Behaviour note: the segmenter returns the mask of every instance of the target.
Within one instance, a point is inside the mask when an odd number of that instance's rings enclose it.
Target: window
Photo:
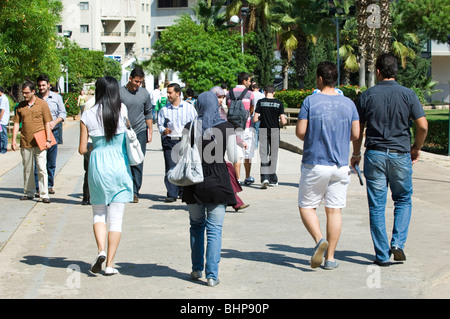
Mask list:
[[[80,2],[79,4],[80,10],[89,10],[89,2]]]
[[[89,33],[89,25],[80,25],[80,33]]]
[[[181,7],[188,7],[188,0],[158,0],[158,8],[164,8]]]

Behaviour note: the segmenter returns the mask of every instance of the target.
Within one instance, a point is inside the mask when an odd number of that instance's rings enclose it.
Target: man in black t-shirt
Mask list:
[[[280,120],[282,125],[286,125],[287,121],[284,112],[283,102],[274,98],[275,88],[270,85],[265,88],[265,98],[258,100],[253,119],[254,122],[261,121],[259,132],[259,147],[261,163],[261,189],[265,189],[269,186],[276,186],[278,183],[278,179],[276,173],[280,135]]]

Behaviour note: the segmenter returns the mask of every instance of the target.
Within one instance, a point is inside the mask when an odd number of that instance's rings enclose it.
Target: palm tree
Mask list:
[[[204,26],[205,31],[207,31],[211,28],[221,29],[225,29],[230,27],[227,23],[227,16],[226,12],[222,9],[226,2],[226,0],[198,0],[196,5],[192,8],[199,23]]]
[[[328,18],[328,1],[324,0],[312,1],[314,0],[276,0],[272,9],[274,24],[278,32],[280,40],[280,48],[283,56],[287,57],[283,61],[282,69],[284,82],[283,87],[286,90],[288,86],[288,76],[289,64],[295,51],[296,58],[296,71],[300,88],[304,88],[304,78],[306,74],[308,62],[307,51],[307,47],[309,43],[314,43],[317,35],[331,26],[331,22]]]
[[[344,61],[343,67],[344,71],[344,76],[343,83],[349,84],[350,74],[359,70],[359,65],[357,61],[357,56],[354,51],[357,51],[358,42],[357,37],[357,23],[355,18],[347,19],[341,32],[341,38],[342,44],[339,49],[339,55]]]

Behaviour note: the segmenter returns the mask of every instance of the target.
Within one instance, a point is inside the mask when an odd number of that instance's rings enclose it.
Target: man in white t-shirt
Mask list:
[[[4,89],[0,85],[0,154],[3,154],[7,152],[8,139],[7,134],[7,128],[10,116],[10,112],[9,101],[7,97],[4,93]]]

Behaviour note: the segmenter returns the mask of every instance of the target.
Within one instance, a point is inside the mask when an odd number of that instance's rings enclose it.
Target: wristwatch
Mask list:
[[[50,143],[51,143],[51,140],[48,139],[47,142]]]

